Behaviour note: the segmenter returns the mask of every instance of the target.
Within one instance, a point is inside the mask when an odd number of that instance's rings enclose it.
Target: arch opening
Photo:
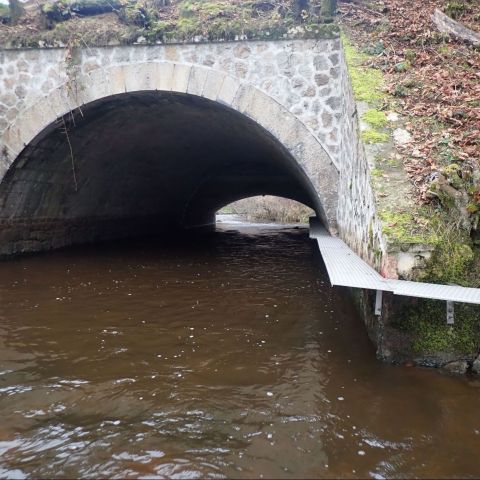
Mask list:
[[[174,92],[141,91],[115,95],[92,102],[49,125],[23,150],[11,166],[0,185],[0,254],[6,255],[23,252],[46,250],[67,245],[140,235],[155,234],[178,229],[214,224],[216,210],[238,199],[259,195],[271,195],[293,199],[310,207],[323,217],[323,208],[316,190],[300,165],[283,145],[255,121],[233,109],[202,97]]]
[[[302,203],[285,197],[281,197],[266,195],[247,197],[228,204],[217,211],[216,218],[217,223],[228,223],[229,221],[240,222],[244,221],[258,223],[287,224],[305,224],[309,222],[309,218],[316,215],[314,210]]]

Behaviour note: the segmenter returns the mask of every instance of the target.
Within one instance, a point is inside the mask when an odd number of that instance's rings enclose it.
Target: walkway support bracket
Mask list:
[[[445,285],[384,278],[353,251],[340,238],[332,236],[315,217],[310,219],[310,237],[317,241],[332,286],[340,286],[372,290],[376,291],[375,314],[379,315],[381,311],[381,292],[390,292],[394,295],[447,301],[447,324],[454,325],[454,302],[480,305],[480,288],[472,288],[455,285]]]
[[[377,316],[381,316],[382,312],[383,295],[383,291],[381,290],[376,290],[375,309],[375,315]]]
[[[447,325],[454,325],[454,302],[452,301],[448,301],[446,302],[447,308],[446,307],[447,318]]]

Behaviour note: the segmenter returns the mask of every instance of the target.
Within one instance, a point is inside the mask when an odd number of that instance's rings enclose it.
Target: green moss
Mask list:
[[[409,61],[406,61],[402,62],[396,63],[394,67],[396,72],[400,72],[398,73],[404,72],[410,69],[411,67],[411,65]]]
[[[455,304],[455,323],[452,327],[446,324],[446,302],[431,300],[418,300],[414,302],[410,301],[408,306],[397,309],[399,313],[392,323],[395,328],[412,334],[412,348],[415,354],[436,354],[447,353],[475,355],[480,347],[480,307],[466,304]]]
[[[466,233],[459,229],[451,230],[444,228],[435,250],[422,275],[422,280],[435,283],[448,284],[450,283],[468,286],[477,286],[479,285],[470,285],[478,273],[471,270],[474,264],[475,256],[471,239]]]
[[[388,134],[372,129],[367,129],[361,132],[361,136],[364,142],[368,144],[373,144],[387,142],[390,138]]]
[[[382,91],[383,83],[383,75],[379,70],[363,66],[364,62],[368,59],[368,55],[360,52],[355,48],[345,36],[342,36],[346,60],[353,90],[356,100],[363,101],[373,104],[378,104],[385,97]]]
[[[416,58],[416,53],[414,50],[410,49],[406,49],[404,52],[405,59],[410,62],[414,62]]]
[[[467,205],[467,211],[472,215],[477,213],[480,212],[480,206],[477,204],[471,203]]]
[[[305,38],[335,38],[340,35],[340,31],[339,26],[333,23],[327,24],[311,24],[305,26]]]
[[[362,119],[374,128],[383,128],[387,123],[387,119],[385,113],[381,111],[374,109],[369,109],[362,115]]]
[[[391,168],[397,168],[401,166],[401,163],[399,159],[393,158],[388,158],[385,163],[386,163],[387,166]]]
[[[468,7],[463,1],[453,1],[451,2],[447,2],[445,9],[445,13],[452,18],[455,19],[459,18],[461,15],[467,11]]]
[[[382,223],[382,230],[391,244],[416,244],[437,245],[439,238],[434,229],[428,224],[428,220],[422,217],[419,220],[417,211],[415,216],[411,213],[388,211],[385,210],[379,213],[379,217]]]
[[[407,87],[406,87],[402,84],[397,84],[394,90],[393,95],[396,97],[404,97],[408,96],[409,92]]]

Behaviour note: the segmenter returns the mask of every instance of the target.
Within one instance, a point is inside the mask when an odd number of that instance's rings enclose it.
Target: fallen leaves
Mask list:
[[[385,76],[387,92],[394,96],[395,110],[409,120],[405,127],[412,137],[412,141],[400,146],[404,166],[414,185],[420,202],[431,202],[426,193],[432,174],[439,170],[439,165],[457,163],[467,172],[480,168],[480,52],[471,46],[446,37],[438,32],[430,17],[436,8],[445,8],[445,0],[393,0],[339,1],[340,20],[354,41],[373,54],[368,60],[368,64],[381,70]],[[466,8],[464,18],[470,25],[480,20]]]

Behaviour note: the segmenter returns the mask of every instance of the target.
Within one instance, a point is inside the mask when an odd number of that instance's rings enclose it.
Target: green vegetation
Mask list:
[[[436,220],[437,225],[436,227],[439,232],[436,248],[422,275],[422,280],[427,282],[448,284],[450,283],[480,288],[480,251],[474,248],[472,240],[466,231],[450,220],[443,218],[443,220]]]
[[[465,12],[467,12],[469,7],[465,1],[465,0],[460,1],[456,0],[456,1],[447,2],[445,9],[445,13],[451,17],[451,18],[456,19],[460,18]]]
[[[398,313],[392,324],[396,329],[412,334],[412,349],[415,354],[428,354],[432,355],[446,353],[475,356],[480,347],[480,307],[466,304],[455,304],[455,323],[452,327],[446,324],[446,305],[444,301],[424,300],[417,300],[406,307],[397,309]]]
[[[294,9],[287,11],[276,8],[274,2],[265,6],[266,11],[259,11],[259,4],[253,1],[235,2],[221,0],[207,1],[178,0],[177,5],[178,16],[167,21],[154,18],[149,21],[145,34],[149,40],[187,40],[199,36],[210,40],[221,39],[231,40],[237,37],[258,38],[283,38],[296,26],[301,24],[304,37],[317,36],[324,36],[329,37],[338,35],[338,26],[322,24],[322,18],[311,14],[306,11],[300,22]]]
[[[363,131],[362,130],[361,134],[363,141],[368,144],[374,144],[378,143],[387,142],[390,138],[389,134],[377,131],[378,130],[371,129],[367,129]]]
[[[309,217],[316,214],[311,208],[297,202],[289,199],[266,195],[262,196],[252,197],[237,201],[223,208],[219,213],[233,213],[246,217],[249,221],[262,222],[293,223],[308,223]]]
[[[272,0],[268,2],[260,2],[256,0],[54,0],[49,2],[41,1],[39,25],[45,24],[46,29],[26,28],[17,31],[5,38],[0,35],[0,39],[12,46],[36,46],[40,40],[45,44],[69,43],[71,36],[80,35],[88,45],[110,44],[116,40],[119,43],[134,43],[141,37],[143,42],[151,43],[183,41],[232,40],[240,38],[257,39],[300,38],[333,38],[339,35],[338,26],[332,22],[331,18],[321,14],[319,9],[309,0]],[[107,13],[96,21],[93,17]],[[75,22],[76,17],[82,18],[82,22]]]
[[[402,1],[396,0],[380,16],[375,10],[376,3],[371,1],[366,10],[364,2],[352,2],[352,14],[341,18],[343,26],[369,55],[359,51],[344,38],[345,51],[356,100],[369,103],[374,110],[361,115],[370,128],[362,134],[366,143],[375,142],[381,132],[388,131],[380,113],[386,107],[408,119],[412,142],[407,148],[400,149],[392,156],[387,145],[375,148],[383,158],[376,158],[371,172],[382,229],[391,252],[408,250],[416,244],[425,244],[432,253],[431,258],[415,271],[415,280],[446,284],[451,283],[480,288],[480,173],[478,169],[478,125],[474,122],[479,116],[472,110],[480,105],[471,93],[475,91],[474,62],[475,50],[452,41],[444,34],[430,31],[430,17],[417,15],[406,31]],[[414,352],[421,356],[431,354],[430,361],[442,363],[446,353],[451,353],[450,358],[474,358],[480,349],[480,307],[455,304],[455,326],[446,326],[446,302],[424,301],[396,298],[392,311],[399,313],[394,327],[409,333]],[[436,5],[470,28],[478,30],[478,0],[446,0]],[[410,201],[406,173],[415,184],[411,190],[417,202]],[[458,85],[466,94],[464,99],[458,96]],[[401,192],[392,191],[398,181]],[[374,248],[369,228],[370,249]],[[439,71],[439,76],[435,77],[430,73]],[[405,350],[404,343],[398,349]]]
[[[379,70],[372,68],[363,66],[363,64],[368,57],[367,55],[358,51],[345,36],[342,36],[346,60],[353,90],[356,100],[368,102],[373,105],[377,105],[384,99],[385,95],[382,90],[383,84],[383,75]]]
[[[387,123],[387,119],[385,113],[381,111],[374,109],[369,109],[362,115],[362,119],[374,128],[381,128],[385,127]]]
[[[423,279],[437,283],[442,283],[469,284],[468,271],[474,259],[474,254],[471,246],[466,243],[447,237],[443,237],[439,243],[423,275]]]
[[[382,223],[382,230],[390,243],[398,245],[413,244],[437,245],[439,241],[439,237],[432,225],[431,220],[427,217],[426,212],[415,212],[409,213],[401,212],[397,212],[390,210],[384,210],[379,213],[379,217]]]
[[[379,214],[383,232],[391,245],[425,244],[436,248],[422,275],[421,280],[437,283],[454,283],[470,286],[480,286],[480,262],[475,259],[480,256],[466,229],[459,221],[459,206],[470,215],[473,223],[480,221],[480,179],[473,173],[466,171],[451,138],[447,134],[438,146],[441,171],[449,185],[431,184],[431,193],[439,199],[441,207],[429,207],[415,208],[410,211],[401,210],[394,205],[387,206]],[[346,58],[356,100],[364,101],[378,108],[389,98],[382,92],[383,80],[381,71],[363,66],[370,56],[355,49],[347,39],[343,36]],[[363,114],[362,119],[371,127],[360,133],[365,144],[374,144],[389,141],[389,134],[381,130],[387,126],[386,115],[377,108],[372,107]],[[394,96],[407,96],[409,89],[417,86],[417,81],[409,77],[395,87]],[[399,68],[406,71],[416,57],[415,50],[405,49],[405,60]],[[464,207],[460,206],[458,197],[453,196],[455,191],[469,191],[470,199]],[[373,179],[380,179],[382,173],[379,168],[374,168],[371,172]],[[381,183],[376,180],[374,187],[381,194]],[[432,128],[446,129],[444,125],[432,125]]]
[[[396,329],[410,333],[412,340],[412,349],[415,354],[428,355],[439,355],[447,353],[472,356],[476,355],[480,347],[480,306],[455,303],[455,323],[452,327],[446,324],[446,302],[430,300],[408,300],[407,306],[399,306],[392,324]],[[465,231],[449,222],[444,212],[433,216],[427,229],[426,243],[435,244],[435,249],[425,268],[421,273],[419,280],[433,283],[452,284],[480,287],[480,251],[472,249],[472,242]],[[405,224],[399,226],[399,231],[394,233],[408,240],[408,233],[403,228],[412,223],[412,219],[405,219]],[[392,219],[398,220],[399,216],[393,216]],[[413,237],[416,241],[421,239]]]

